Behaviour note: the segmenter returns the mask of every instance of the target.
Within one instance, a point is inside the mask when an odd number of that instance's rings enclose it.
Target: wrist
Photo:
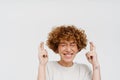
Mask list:
[[[100,64],[94,64],[93,66],[93,70],[96,70],[100,68]]]
[[[41,67],[45,67],[47,65],[45,64],[39,63],[40,68]]]

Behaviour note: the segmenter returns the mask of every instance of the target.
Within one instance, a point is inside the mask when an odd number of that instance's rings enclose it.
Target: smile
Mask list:
[[[67,58],[71,58],[73,54],[74,53],[68,53],[63,55]]]

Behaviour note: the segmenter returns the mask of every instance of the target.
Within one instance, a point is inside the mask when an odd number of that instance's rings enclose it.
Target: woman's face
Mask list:
[[[68,41],[66,40],[61,40],[59,45],[58,46],[58,52],[60,56],[62,61],[67,62],[65,63],[73,62],[74,56],[75,58],[77,51],[78,53],[78,48],[76,42],[73,40]]]

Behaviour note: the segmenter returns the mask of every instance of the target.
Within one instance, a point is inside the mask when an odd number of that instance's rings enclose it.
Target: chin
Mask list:
[[[67,63],[73,62],[73,60],[69,59],[65,60],[63,60]]]

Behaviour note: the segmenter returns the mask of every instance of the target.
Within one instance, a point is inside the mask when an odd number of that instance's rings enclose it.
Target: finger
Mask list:
[[[42,56],[40,57],[47,57],[48,55],[47,51],[46,50],[45,48],[44,50],[42,50],[40,55]]]
[[[44,59],[46,56],[47,55],[43,55]]]
[[[40,54],[41,59],[42,58],[45,58],[49,56],[46,54]]]
[[[45,58],[49,56],[44,54],[45,55],[41,56]]]
[[[89,42],[90,44],[90,51],[95,51],[95,47],[93,43],[94,42]]]
[[[87,54],[86,52],[86,56],[90,58],[91,60],[93,58],[94,54],[92,52],[88,52]]]
[[[91,61],[93,58],[93,56],[90,56]]]
[[[44,48],[44,42],[41,42],[40,45],[40,49],[43,50]]]
[[[91,59],[90,55],[89,54],[88,52],[86,55],[87,60],[90,61]]]
[[[45,48],[46,53],[46,57],[48,57],[48,54],[46,49]]]
[[[86,56],[89,61],[89,53],[90,52],[86,53]]]

